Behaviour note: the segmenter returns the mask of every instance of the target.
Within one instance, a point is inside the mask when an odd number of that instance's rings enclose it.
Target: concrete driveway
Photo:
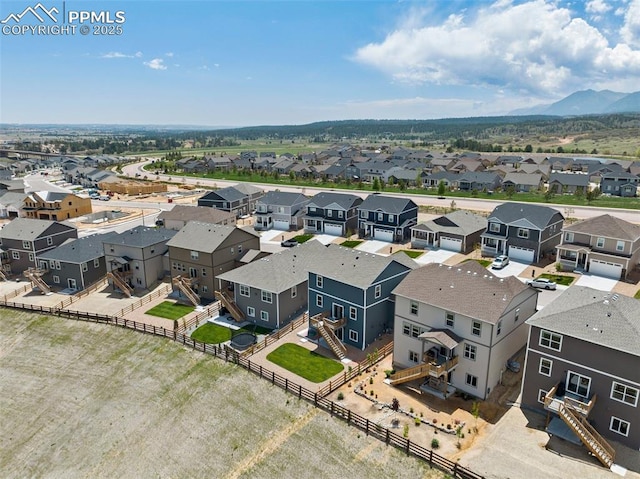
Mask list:
[[[271,230],[263,231],[260,236],[260,238],[261,242],[265,241],[275,241],[274,238],[279,242],[280,242],[280,236],[287,233],[279,230]]]
[[[354,248],[358,250],[370,253],[376,253],[381,252],[378,254],[389,254],[389,250],[392,246],[390,243],[378,240],[367,240]]]
[[[415,260],[418,264],[423,265],[433,263],[444,263],[448,259],[457,254],[452,251],[441,249],[435,250],[429,250],[427,251],[417,258]]]
[[[492,269],[490,265],[487,269],[493,274],[498,277],[504,278],[510,276],[516,276],[517,277],[523,273],[526,268],[531,265],[527,263],[522,263],[511,260],[508,265],[501,269]]]
[[[619,280],[593,275],[585,273],[577,280],[575,284],[580,286],[584,286],[608,292],[612,290]]]
[[[316,235],[312,238],[319,241],[324,245],[327,245],[336,241],[339,237],[331,235],[325,234],[319,234],[321,235]]]

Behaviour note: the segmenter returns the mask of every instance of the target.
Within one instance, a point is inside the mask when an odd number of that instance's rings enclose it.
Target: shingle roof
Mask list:
[[[448,266],[434,263],[423,266],[410,272],[394,290],[394,294],[426,304],[432,305],[453,312],[494,324],[501,318],[510,305],[515,296],[530,288],[533,295],[538,293],[513,276],[502,278],[496,277],[478,263],[472,261],[456,266]]]
[[[207,253],[213,253],[234,231],[239,230],[243,231],[249,235],[260,237],[254,230],[238,228],[230,225],[214,225],[214,224],[192,221],[188,223],[167,242],[168,246]]]
[[[247,195],[234,187],[228,187],[210,192],[200,198],[206,200],[213,199],[218,197],[230,202],[236,201],[243,198]]]
[[[172,210],[167,210],[160,213],[157,219],[168,220],[173,220],[196,221],[215,224],[231,217],[235,219],[235,214],[214,208],[198,206],[182,205],[175,205]]]
[[[556,182],[560,183],[561,185],[574,186],[585,186],[585,187],[589,185],[589,177],[587,174],[571,173],[551,173],[549,177],[549,183]]]
[[[640,357],[640,308],[636,299],[622,295],[607,293],[587,287],[573,286],[562,293],[557,299],[535,314],[526,321],[530,325],[631,354]]]
[[[108,244],[115,244],[142,248],[160,243],[165,243],[177,233],[176,231],[163,228],[140,227],[136,227],[123,232],[103,243]]]
[[[496,207],[489,216],[489,220],[496,219],[505,224],[510,224],[522,219],[526,220],[541,230],[544,230],[552,221],[555,215],[559,215],[559,219],[565,219],[556,209],[548,207],[525,203],[507,202]]]
[[[69,263],[80,264],[104,256],[104,249],[103,244],[115,238],[119,234],[115,232],[110,232],[102,234],[96,234],[69,241],[53,249],[38,255],[38,259],[49,260],[56,260]]]
[[[39,237],[56,222],[54,221],[36,219],[22,218],[15,218],[15,219],[6,224],[0,231],[0,237],[4,239],[27,240],[33,241]],[[70,229],[74,229],[71,225],[65,225]]]
[[[308,197],[306,197],[300,193],[275,191],[269,191],[257,202],[266,205],[291,206],[295,204],[306,201]]]
[[[319,208],[323,208],[332,204],[336,204],[346,210],[351,208],[361,201],[361,198],[355,195],[338,193],[325,192],[321,192],[312,197],[309,205],[313,205]]]
[[[568,231],[578,233],[582,233],[631,241],[634,241],[640,238],[640,225],[634,224],[608,214],[603,215],[587,219],[571,225],[564,228],[564,231]]]
[[[360,210],[373,211],[381,210],[382,211],[398,215],[407,210],[415,208],[417,209],[417,205],[412,200],[404,198],[399,198],[387,196],[380,194],[370,194],[359,207]]]
[[[343,247],[336,244],[330,244],[327,249],[322,262],[318,264],[312,269],[313,273],[361,288],[369,287],[391,263],[394,262],[412,270],[418,266],[413,260],[403,253],[390,256],[385,256],[364,252],[350,248]]]
[[[487,220],[486,218],[465,210],[457,210],[448,214],[430,221],[429,221],[420,224],[411,229],[423,230],[426,231],[443,232],[464,236],[486,229],[487,225]]]
[[[540,185],[543,176],[539,173],[526,173],[510,172],[504,177],[503,182],[511,182],[517,185],[527,185],[536,186]]]
[[[310,268],[326,260],[327,248],[318,241],[312,240],[287,250],[273,254],[217,276],[222,280],[266,290],[277,294],[303,282],[307,281]]]

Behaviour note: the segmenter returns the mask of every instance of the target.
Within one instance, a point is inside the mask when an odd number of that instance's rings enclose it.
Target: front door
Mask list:
[[[332,314],[333,318],[338,319],[340,319],[344,317],[344,308],[342,305],[336,304],[334,302],[332,309]]]
[[[68,278],[68,288],[73,289],[77,289],[77,284],[76,279],[70,278]]]
[[[589,397],[590,386],[591,378],[569,371],[567,374],[566,391],[571,392],[575,394],[586,398]]]

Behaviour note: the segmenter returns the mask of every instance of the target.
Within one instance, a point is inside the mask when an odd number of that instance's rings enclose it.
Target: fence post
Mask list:
[[[285,391],[288,391],[288,380],[289,379],[285,378]]]
[[[429,458],[428,463],[429,461],[429,466],[432,467],[433,450],[434,449],[431,449],[429,454]]]
[[[365,430],[367,437],[369,433],[369,419],[366,419],[366,424],[365,422],[366,427]]]
[[[250,360],[247,360],[247,367],[248,371],[251,371],[251,364]]]
[[[298,393],[298,399],[302,398],[301,397],[302,387],[301,385],[298,385],[299,390]]]
[[[458,463],[456,462],[454,463],[453,472],[453,477],[456,477],[457,473]]]
[[[385,443],[388,445],[390,441],[390,437],[389,430],[387,427],[386,430]],[[432,450],[431,451],[432,453]]]
[[[317,392],[316,391],[314,394],[314,404],[317,408],[318,402],[317,400],[318,396]]]
[[[333,417],[334,411],[334,403],[332,400],[330,403],[331,405],[330,412]]]
[[[272,384],[275,384],[275,372],[272,371]]]
[[[410,447],[410,441],[411,440],[407,439],[406,448],[406,454],[409,455]],[[454,473],[454,478],[455,476],[455,471]]]
[[[347,424],[350,425],[351,417],[351,409],[348,409]]]

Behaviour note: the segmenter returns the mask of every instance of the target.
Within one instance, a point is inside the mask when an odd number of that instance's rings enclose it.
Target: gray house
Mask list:
[[[217,278],[219,282],[218,288],[227,298],[226,305],[230,310],[241,314],[240,318],[268,328],[281,328],[304,312],[308,307],[308,280],[309,270],[326,259],[327,248],[317,241],[312,240],[293,248],[279,252],[219,275]]]
[[[502,182],[503,191],[511,187],[517,192],[527,192],[543,189],[544,183],[542,175],[538,173],[526,173],[512,172],[506,174]]]
[[[257,201],[254,217],[254,228],[257,230],[267,230],[272,228],[285,231],[292,230],[297,230],[303,228],[303,217],[305,206],[311,201],[307,197],[299,193],[275,191],[270,191]]]
[[[585,430],[593,437],[603,439],[596,441],[598,448],[588,447],[604,464],[610,465],[602,452],[615,453],[605,439],[613,439],[637,451],[640,447],[640,415],[637,410],[640,393],[640,342],[637,337],[640,326],[640,309],[635,299],[579,286],[572,286],[562,293],[560,297],[539,311],[527,321],[530,327],[521,397],[523,406],[552,415],[547,430],[561,437],[572,436],[573,441],[583,437]]]
[[[304,232],[314,234],[327,234],[337,236],[347,236],[348,232],[356,232],[358,225],[358,206],[362,203],[363,199],[355,195],[349,194],[326,192],[322,192],[315,195],[306,206],[303,218],[304,224]]]
[[[403,242],[410,237],[411,227],[417,223],[418,207],[411,199],[391,197],[380,194],[371,194],[358,206],[359,222],[358,230],[360,238],[371,238],[383,241],[394,242]]]
[[[582,173],[561,173],[555,172],[550,174],[548,185],[548,189],[553,193],[561,194],[564,193],[574,194],[578,189],[585,193],[589,190],[589,175]]]
[[[640,184],[640,177],[624,171],[618,172],[611,172],[602,175],[600,187],[602,193],[616,196],[629,197],[633,197],[637,196],[637,189]]]
[[[340,357],[339,350],[342,343],[364,350],[370,344],[383,332],[393,327],[394,300],[391,292],[399,283],[417,264],[405,255],[380,256],[332,244],[328,247],[323,261],[312,268],[309,273],[309,306],[310,326],[316,329],[335,353]]]
[[[480,243],[482,234],[486,230],[487,224],[486,218],[465,210],[457,210],[438,218],[419,224],[411,228],[411,247],[416,249],[436,247],[466,254],[471,252],[476,244]]]
[[[457,180],[458,189],[465,191],[483,191],[481,190],[492,191],[502,184],[502,178],[497,173],[491,172],[475,172],[467,171],[469,172],[462,173]]]
[[[40,269],[47,272],[41,278],[50,286],[54,286],[79,292],[104,277],[107,273],[107,269],[103,244],[118,235],[114,231],[103,234],[96,234],[69,241],[53,249],[38,255],[37,260]]]
[[[264,191],[254,186],[244,183],[240,183],[236,185],[209,192],[197,200],[199,206],[213,207],[225,211],[233,212],[238,217],[251,214],[255,210],[258,199],[263,196]]]
[[[563,215],[553,208],[525,203],[507,202],[496,207],[488,218],[488,227],[481,237],[481,251],[483,255],[494,256],[505,254],[515,260],[530,263],[538,262],[542,255],[555,252],[555,247],[561,242],[561,232],[564,219]]]

